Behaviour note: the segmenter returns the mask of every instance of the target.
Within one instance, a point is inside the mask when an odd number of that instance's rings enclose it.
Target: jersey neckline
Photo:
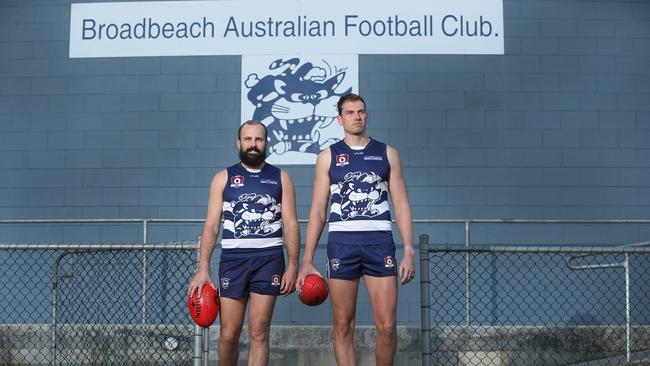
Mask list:
[[[345,147],[353,151],[363,151],[369,148],[373,142],[375,140],[371,137],[368,137],[369,139],[368,143],[360,149],[351,147],[351,146],[346,143],[344,139],[341,140],[341,141]],[[356,148],[359,145],[355,145]]]
[[[262,172],[265,168],[267,165],[266,161],[263,166],[259,169],[253,169],[247,168],[240,160],[239,165],[240,167],[246,171],[253,174],[257,174]]]

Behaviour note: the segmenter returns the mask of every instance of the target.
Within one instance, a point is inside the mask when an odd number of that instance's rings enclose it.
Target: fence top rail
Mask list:
[[[485,224],[650,224],[650,219],[414,219],[413,223],[435,223],[446,224],[453,223],[460,224],[464,223]]]
[[[190,223],[203,223],[204,219],[140,219],[134,218],[136,219],[4,219],[0,220],[0,224],[80,224],[93,223],[97,224],[104,223],[108,224],[115,223]]]
[[[187,241],[185,242],[163,243],[142,244],[144,243],[124,244],[78,244],[62,243],[40,244],[28,244],[24,243],[8,244],[0,244],[0,250],[6,251],[13,250],[55,250],[84,251],[120,250],[126,251],[143,250],[197,250],[200,245],[196,242]]]
[[[485,224],[650,224],[650,219],[413,219],[413,223],[452,224],[462,224],[466,223]],[[1,219],[0,224],[65,224],[104,223],[108,224],[115,223],[203,223],[205,219],[156,219],[137,218],[133,219]],[[309,219],[299,219],[299,223],[307,223]]]
[[[643,254],[650,254],[650,247],[619,247],[567,246],[436,246],[427,248],[427,253],[440,253],[444,252],[467,253],[559,253],[582,254],[630,254],[634,253]]]

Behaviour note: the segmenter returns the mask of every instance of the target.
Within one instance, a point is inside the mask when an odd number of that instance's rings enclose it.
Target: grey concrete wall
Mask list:
[[[534,366],[567,365],[599,366],[625,364],[624,329],[609,327],[471,327],[436,327],[431,334],[433,347],[431,357],[434,365],[491,365],[495,366],[516,365]],[[126,364],[153,365],[188,365],[192,356],[193,330],[191,326],[128,326],[116,324],[105,328],[66,325],[65,331],[57,335],[56,362],[63,365],[82,363],[100,364],[121,362]],[[273,326],[270,335],[270,366],[332,365],[336,364],[332,348],[332,327],[306,326],[297,327]],[[0,326],[0,360],[6,365],[49,365],[55,356],[50,336],[50,325],[31,324],[11,327]],[[399,342],[395,365],[421,365],[420,341],[420,329],[413,327],[398,327]],[[358,352],[359,366],[374,365],[375,331],[373,327],[362,326],[358,329],[354,342]],[[634,345],[630,355],[635,364],[647,364],[648,327],[636,327],[632,329]],[[239,364],[245,365],[250,344],[248,332],[243,329]],[[211,327],[209,344],[214,344],[218,340],[219,327]],[[218,357],[215,346],[211,348],[207,355],[211,365]],[[636,363],[644,358],[646,363]]]
[[[648,218],[650,205],[650,2],[633,0],[504,0],[505,56],[448,55],[360,55],[360,92],[367,98],[372,136],[399,149],[416,218]],[[235,160],[234,137],[239,122],[240,58],[235,56],[68,59],[69,0],[1,0],[0,5],[0,218],[203,218],[205,209],[210,176]],[[643,225],[618,228],[479,228],[473,238],[478,243],[528,242],[579,243],[596,241],[617,244],[647,239],[650,229]],[[141,229],[131,226],[39,226],[13,225],[0,228],[1,242],[130,242],[141,238]],[[313,174],[312,167],[286,166],[296,184],[299,217],[307,218]],[[281,323],[329,321],[325,309],[315,316],[294,300],[281,304],[277,319]],[[418,324],[418,289],[412,284],[402,289],[398,321],[403,324]],[[458,226],[416,225],[416,233],[429,232],[434,243],[461,242],[463,235]],[[196,238],[198,226],[152,228],[152,241],[165,241]],[[361,294],[359,323],[371,323],[367,298]]]

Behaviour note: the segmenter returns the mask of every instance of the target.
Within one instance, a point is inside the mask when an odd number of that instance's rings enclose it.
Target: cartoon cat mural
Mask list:
[[[300,154],[312,154],[315,162],[315,156],[322,150],[341,138],[341,128],[335,121],[337,116],[336,103],[341,96],[351,92],[352,86],[339,93],[337,89],[346,77],[346,69],[335,68],[332,72],[308,62],[301,64],[300,58],[276,59],[268,66],[269,74],[259,78],[257,73],[248,74],[244,84],[249,90],[245,97],[255,108],[252,118],[266,124],[268,131],[269,160],[281,155]]]

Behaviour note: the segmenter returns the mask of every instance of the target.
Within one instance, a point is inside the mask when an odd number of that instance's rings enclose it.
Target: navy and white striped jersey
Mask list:
[[[330,190],[329,241],[344,244],[381,244],[393,242],[391,227],[391,216],[388,199],[388,179],[390,172],[390,167],[387,155],[387,145],[371,138],[369,142],[363,149],[354,149],[350,147],[342,140],[330,146],[331,154],[331,163],[329,168]]]
[[[227,168],[228,177],[223,193],[223,222],[222,249],[257,249],[283,245],[283,238],[281,208],[282,189],[281,170],[267,163],[263,167],[259,172],[253,172],[248,170],[240,163]]]

